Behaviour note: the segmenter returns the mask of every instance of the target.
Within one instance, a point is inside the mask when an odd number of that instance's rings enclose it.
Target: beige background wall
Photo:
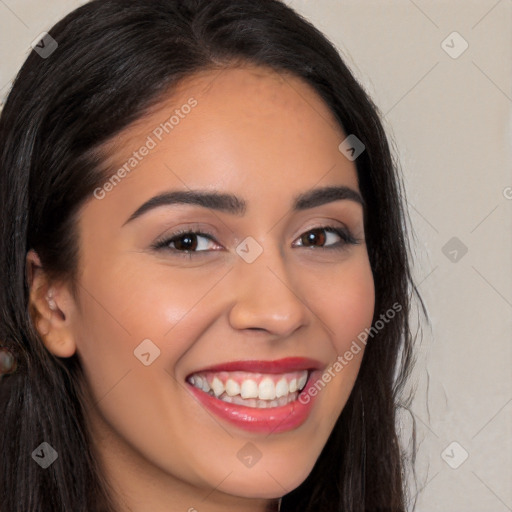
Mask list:
[[[415,276],[431,317],[432,328],[425,327],[414,379],[417,389],[413,410],[419,430],[417,512],[512,512],[512,272],[512,162],[511,139],[512,0],[445,1],[409,0],[288,0],[289,4],[307,17],[336,43],[350,66],[381,109],[389,134],[393,137],[403,170],[412,224],[416,234]],[[12,79],[30,49],[31,41],[82,2],[70,0],[0,0],[0,97],[6,96]]]

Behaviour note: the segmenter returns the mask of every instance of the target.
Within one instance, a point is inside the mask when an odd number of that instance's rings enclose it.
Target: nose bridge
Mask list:
[[[236,262],[233,278],[235,289],[235,302],[230,312],[230,320],[233,327],[239,329],[254,328],[263,329],[284,336],[288,335],[305,323],[307,319],[307,308],[294,282],[290,277],[289,269],[278,247],[273,247],[269,241],[264,246],[258,243],[253,239],[246,240],[236,249],[240,257]]]

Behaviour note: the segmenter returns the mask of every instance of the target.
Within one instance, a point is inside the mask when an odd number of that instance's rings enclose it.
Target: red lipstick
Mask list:
[[[317,370],[325,366],[320,362],[313,359],[298,357],[290,357],[271,361],[257,360],[235,361],[223,363],[201,369],[192,373],[197,373],[209,371],[217,372],[222,371],[240,371],[266,373],[273,374],[304,370]]]
[[[234,426],[250,432],[270,434],[275,434],[292,430],[303,424],[308,418],[314,406],[316,395],[305,400],[299,400],[301,393],[308,394],[308,390],[322,373],[321,369],[325,365],[313,359],[298,357],[291,357],[278,360],[270,361],[256,360],[227,362],[203,368],[194,372],[190,375],[202,374],[216,372],[243,372],[259,374],[283,374],[300,371],[308,370],[309,378],[301,392],[296,392],[298,398],[284,405],[272,407],[254,407],[227,402],[216,396],[211,392],[206,392],[187,381],[187,388],[198,400],[208,410],[218,417]]]

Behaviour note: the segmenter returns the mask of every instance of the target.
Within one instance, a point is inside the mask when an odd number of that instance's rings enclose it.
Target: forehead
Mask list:
[[[132,160],[134,152],[151,142],[151,150],[135,164],[136,172],[129,172],[122,187],[141,194],[141,187],[149,191],[152,181],[155,189],[165,181],[182,186],[210,188],[223,186],[242,189],[248,185],[255,189],[261,186],[270,193],[274,190],[296,192],[313,186],[323,179],[322,185],[341,182],[357,189],[355,166],[342,155],[337,148],[345,136],[330,109],[311,86],[296,76],[257,66],[249,66],[201,71],[183,80],[166,96],[138,120],[105,145],[103,151],[110,174]]]
[[[179,124],[172,127],[174,139],[182,132],[192,135],[196,134],[195,139],[200,142],[199,136],[201,127],[211,132],[215,122],[219,130],[229,124],[232,128],[241,127],[256,129],[255,122],[266,123],[265,132],[269,134],[288,128],[286,134],[291,141],[298,141],[319,131],[323,132],[330,131],[337,141],[343,136],[342,129],[327,105],[318,95],[311,85],[294,75],[255,65],[248,64],[240,67],[200,71],[180,81],[169,94],[165,95],[143,115],[104,145],[105,155],[111,163],[123,161],[129,156],[138,143],[152,133],[162,123],[171,120],[173,113],[180,114]],[[183,113],[178,112],[192,97],[198,102],[191,115],[186,112],[187,122],[182,122]],[[167,142],[171,143],[171,137],[166,137]]]

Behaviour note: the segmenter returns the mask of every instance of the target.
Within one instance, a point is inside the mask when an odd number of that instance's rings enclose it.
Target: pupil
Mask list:
[[[193,234],[192,236],[188,235],[183,235],[182,237],[177,240],[176,246],[178,249],[191,250],[195,249],[195,248],[197,244],[193,244]],[[184,240],[184,243],[180,242]]]

